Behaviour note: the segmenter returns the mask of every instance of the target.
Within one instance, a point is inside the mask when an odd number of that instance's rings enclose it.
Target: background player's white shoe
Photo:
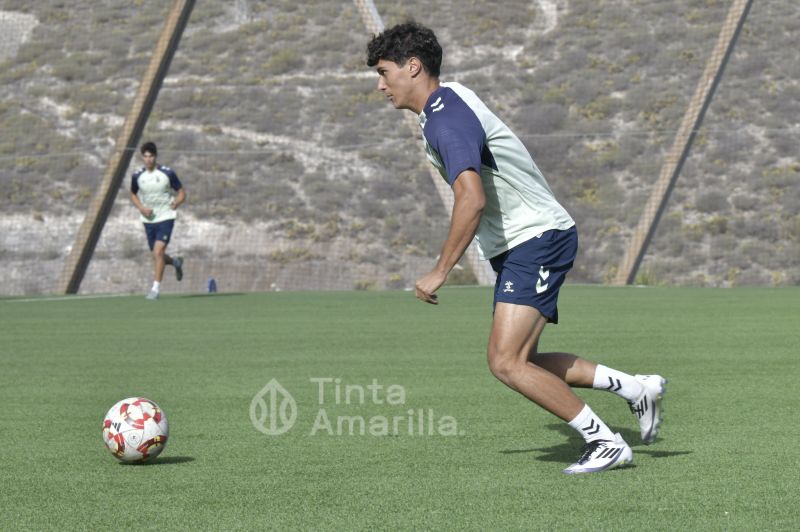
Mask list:
[[[657,437],[663,419],[662,400],[667,380],[659,375],[634,375],[635,379],[643,385],[643,393],[635,400],[629,402],[630,410],[637,416],[640,427],[642,441],[647,445],[651,444]]]
[[[157,300],[159,297],[159,292],[155,290],[151,290],[145,297],[145,299],[150,300]]]
[[[613,441],[603,440],[597,440],[586,443],[583,449],[580,460],[562,471],[567,474],[574,474],[598,472],[616,468],[633,462],[633,457],[632,450],[618,432]]]

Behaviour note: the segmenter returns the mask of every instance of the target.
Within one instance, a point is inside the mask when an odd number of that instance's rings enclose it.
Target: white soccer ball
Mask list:
[[[163,410],[153,401],[140,397],[132,397],[117,402],[106,414],[103,424],[103,440],[114,456],[124,462],[139,462],[151,459],[159,455],[163,450],[167,442],[169,432],[167,419]]]

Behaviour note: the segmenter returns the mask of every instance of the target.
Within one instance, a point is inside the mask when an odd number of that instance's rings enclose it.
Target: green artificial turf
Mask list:
[[[796,289],[721,289],[566,286],[560,301],[561,325],[547,327],[539,349],[573,352],[630,373],[660,373],[669,379],[662,436],[651,446],[641,445],[635,419],[622,399],[603,391],[579,390],[581,397],[632,445],[636,465],[600,474],[567,477],[560,471],[578,457],[581,441],[570,428],[494,380],[487,368],[484,352],[491,318],[491,290],[483,288],[443,288],[438,307],[421,304],[408,292],[289,293],[165,296],[155,303],[136,297],[0,300],[0,530],[129,529],[261,529],[792,530],[800,523],[797,482],[798,400],[800,291]],[[159,402],[170,420],[170,439],[163,454],[149,465],[120,465],[100,439],[103,415],[114,402],[136,394]],[[268,403],[253,400],[273,379],[293,397],[296,417],[291,429],[280,435],[265,435],[252,424]],[[327,379],[320,403],[319,379]]]

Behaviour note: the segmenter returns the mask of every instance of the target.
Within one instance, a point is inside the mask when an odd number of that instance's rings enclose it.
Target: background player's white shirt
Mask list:
[[[174,197],[174,191],[179,190],[182,186],[175,172],[168,167],[159,165],[155,167],[153,171],[148,171],[143,167],[132,174],[131,191],[137,195],[144,206],[153,209],[153,215],[150,219],[140,214],[141,221],[145,223],[154,223],[177,218],[177,212],[170,207]]]
[[[486,197],[486,204],[476,235],[480,249],[485,258],[491,258],[546,231],[553,229],[564,230],[576,224],[568,213],[556,200],[547,182],[523,144],[505,124],[487,108],[474,92],[458,83],[443,83],[430,97],[419,117],[428,158],[451,186],[459,173],[470,168],[480,174]]]

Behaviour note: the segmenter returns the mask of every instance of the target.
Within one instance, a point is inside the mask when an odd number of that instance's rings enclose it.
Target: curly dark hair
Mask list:
[[[417,57],[431,77],[439,78],[442,56],[442,49],[433,31],[426,27],[415,22],[406,22],[392,27],[373,37],[367,46],[367,65],[372,68],[382,59],[402,65],[411,57]]]
[[[147,152],[154,154],[152,155],[157,155],[157,148],[155,143],[153,142],[146,142],[141,146],[140,151],[140,153],[142,154],[149,153]]]

